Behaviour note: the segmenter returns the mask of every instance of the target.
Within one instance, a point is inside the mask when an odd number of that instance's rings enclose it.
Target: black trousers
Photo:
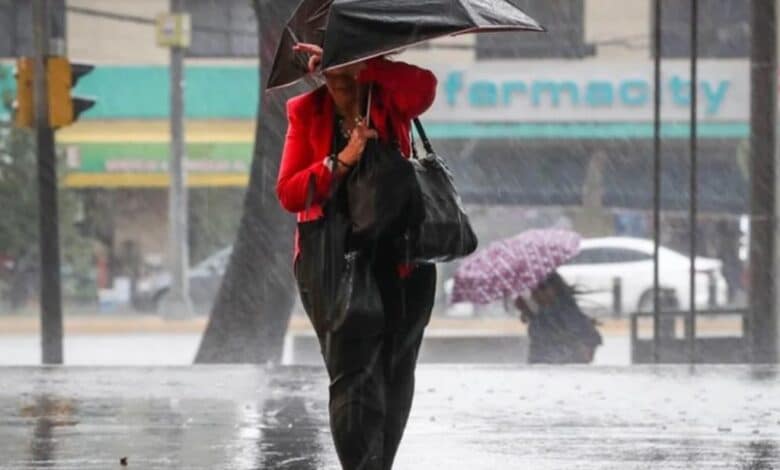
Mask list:
[[[425,327],[429,322],[435,296],[436,270],[435,265],[419,265],[407,279],[399,279],[395,263],[377,261],[372,265],[384,308],[384,326],[367,335],[322,331],[316,331],[330,380],[329,393],[329,408],[331,432],[342,467],[346,470],[390,470],[411,410],[414,391],[416,362]],[[298,267],[304,260],[299,259],[296,272],[303,305],[315,328],[323,323],[312,316],[313,309]]]

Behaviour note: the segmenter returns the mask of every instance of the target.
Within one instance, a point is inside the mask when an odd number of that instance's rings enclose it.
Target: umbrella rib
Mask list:
[[[477,20],[478,16],[475,12],[472,7],[468,1],[460,1],[456,3],[458,3],[463,9],[466,13],[472,23],[479,24]]]
[[[296,43],[300,43],[301,42],[298,37],[298,36],[292,27],[288,25],[286,28],[291,37]]]
[[[307,19],[307,23],[310,24],[318,21],[322,18],[329,14],[332,3],[333,2],[326,2],[321,5],[318,9],[314,11],[312,15]]]

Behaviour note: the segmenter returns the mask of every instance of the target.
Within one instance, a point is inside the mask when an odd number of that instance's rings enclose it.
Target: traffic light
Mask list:
[[[50,126],[54,129],[69,125],[76,121],[81,114],[95,105],[96,100],[91,98],[75,96],[71,94],[72,89],[77,83],[80,78],[94,70],[94,65],[69,62],[67,58],[61,57],[50,57],[48,61],[47,69],[48,79]]]
[[[77,83],[80,78],[93,70],[94,66],[89,64],[71,63],[65,57],[49,57],[47,62],[49,120],[50,127],[54,129],[69,125],[76,121],[81,114],[95,105],[96,100],[91,98],[75,96],[71,94],[72,89]],[[15,116],[14,120],[16,127],[34,128],[35,111],[34,97],[34,59],[26,57],[17,59],[15,76],[17,83],[17,93],[14,105]]]
[[[13,103],[14,113],[14,126],[21,128],[32,128],[34,116],[33,91],[33,71],[34,64],[32,58],[18,58],[16,65],[16,69],[14,73],[16,80],[16,98]]]

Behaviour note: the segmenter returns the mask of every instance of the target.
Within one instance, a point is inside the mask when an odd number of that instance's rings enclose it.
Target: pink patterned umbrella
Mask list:
[[[577,233],[566,230],[546,229],[544,230],[530,230],[511,238],[495,242],[467,258],[462,262],[455,274],[452,301],[485,304],[508,297],[515,297],[536,287],[560,266],[578,253],[581,237]]]

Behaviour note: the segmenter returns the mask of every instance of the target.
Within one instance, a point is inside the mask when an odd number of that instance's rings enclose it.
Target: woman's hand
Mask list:
[[[308,61],[308,69],[310,73],[314,73],[319,69],[322,60],[323,50],[321,47],[315,44],[307,43],[298,43],[293,46],[293,51],[311,54]],[[334,75],[346,75],[357,79],[366,66],[366,62],[358,62],[353,64],[336,68],[328,72]]]
[[[301,52],[310,54],[308,62],[308,68],[310,73],[315,72],[320,66],[323,53],[323,49],[321,47],[314,44],[306,43],[298,43],[293,46],[293,51],[297,52]]]
[[[365,120],[361,119],[354,128],[351,133],[349,142],[343,150],[338,154],[338,158],[341,163],[346,165],[353,166],[357,164],[362,157],[363,152],[367,143],[368,139],[377,138],[378,136],[377,131],[369,128],[366,124]]]

